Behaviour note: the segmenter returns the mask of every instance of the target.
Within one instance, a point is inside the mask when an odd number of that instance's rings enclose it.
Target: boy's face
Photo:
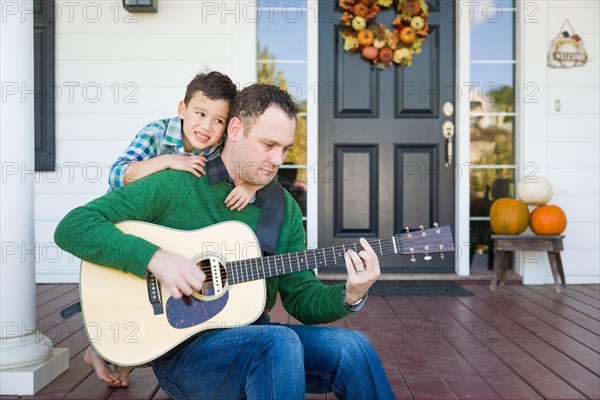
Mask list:
[[[226,125],[226,121],[229,110],[229,103],[223,100],[212,100],[205,96],[200,90],[191,99],[187,105],[181,100],[178,107],[178,115],[183,121],[183,143],[185,151],[189,152],[195,149],[205,149],[217,143],[222,137],[225,131]]]

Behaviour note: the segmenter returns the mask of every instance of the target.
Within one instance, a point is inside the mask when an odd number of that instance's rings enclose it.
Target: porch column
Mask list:
[[[0,273],[0,395],[32,395],[68,368],[68,349],[54,349],[51,340],[36,331],[36,312],[35,269],[36,253],[34,225],[35,221],[34,198],[34,82],[33,0],[16,2],[0,1],[0,76],[1,86],[0,117],[0,162],[1,166],[0,217],[1,222],[0,239],[2,254]]]

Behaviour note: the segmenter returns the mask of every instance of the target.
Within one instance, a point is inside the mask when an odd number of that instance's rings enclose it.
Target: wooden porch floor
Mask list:
[[[370,297],[363,312],[350,316],[334,325],[358,330],[366,334],[379,354],[397,397],[401,399],[586,399],[600,399],[600,285],[571,285],[561,294],[556,294],[550,286],[505,286],[492,293],[486,286],[464,285],[474,296],[466,297]],[[57,346],[70,349],[70,369],[34,396],[22,399],[168,399],[157,383],[150,368],[136,368],[132,373],[130,387],[126,389],[112,389],[98,381],[90,368],[84,364],[82,357],[87,341],[83,332],[81,313],[63,320],[58,312],[78,300],[78,288],[75,284],[37,285],[37,311],[39,327]],[[279,306],[271,314],[277,322],[294,322]],[[20,398],[2,395],[1,400]],[[328,397],[311,395],[306,398],[315,399]]]

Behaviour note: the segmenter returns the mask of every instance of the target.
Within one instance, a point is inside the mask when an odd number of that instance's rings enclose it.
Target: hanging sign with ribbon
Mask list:
[[[581,37],[575,33],[573,27],[567,18],[563,24],[556,38],[553,39],[548,52],[547,61],[547,66],[554,68],[568,68],[577,67],[585,65],[588,59]]]

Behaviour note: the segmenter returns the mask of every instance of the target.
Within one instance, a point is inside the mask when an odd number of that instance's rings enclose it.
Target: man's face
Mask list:
[[[254,121],[249,130],[238,120],[241,126],[235,139],[234,165],[236,178],[251,184],[264,186],[274,178],[280,166],[283,162],[294,141],[296,125],[295,118],[290,118],[276,106],[271,106],[259,117]],[[233,137],[230,132],[229,140]]]
[[[189,152],[195,149],[205,149],[212,146],[222,138],[225,131],[226,121],[229,108],[229,103],[224,100],[212,100],[205,96],[203,92],[199,91],[190,99],[187,105],[181,100],[178,109],[178,115],[183,121],[183,143],[185,151]]]

